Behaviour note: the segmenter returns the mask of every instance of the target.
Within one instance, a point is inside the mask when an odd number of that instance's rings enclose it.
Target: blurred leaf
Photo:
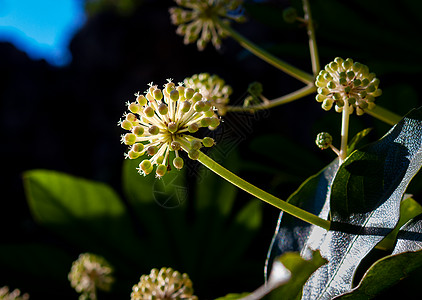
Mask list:
[[[236,300],[241,299],[248,295],[250,293],[244,292],[246,293],[232,293],[225,295],[226,296],[216,298],[215,300]]]
[[[111,188],[104,184],[75,177],[55,171],[39,170],[25,171],[24,182],[29,206],[36,221],[71,242],[76,244],[84,251],[88,250],[95,253],[100,253],[112,262],[117,261],[127,267],[146,258],[139,256],[138,251],[142,247],[133,231],[129,216],[119,197]]]
[[[399,219],[400,203],[408,183],[419,170],[422,163],[422,156],[420,152],[422,145],[422,109],[415,109],[408,114],[379,141],[351,154],[340,167],[332,184],[331,203],[331,211],[332,229],[327,233],[319,248],[323,257],[328,259],[329,263],[318,269],[305,286],[304,291],[305,299],[313,299],[317,297],[328,299],[351,290],[353,277],[358,266],[368,253],[390,232],[394,229]]]
[[[357,133],[351,140],[348,145],[348,154],[352,153],[355,149],[357,144],[366,136],[369,134],[372,129],[371,128],[367,128]]]

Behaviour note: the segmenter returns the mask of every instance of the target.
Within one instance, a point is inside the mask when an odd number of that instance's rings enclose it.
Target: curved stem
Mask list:
[[[224,31],[227,34],[233,38],[238,42],[246,49],[265,61],[286,73],[299,80],[307,84],[310,84],[314,82],[314,76],[295,67],[279,59],[274,56],[248,40],[228,25],[223,22],[217,18],[213,19]]]
[[[259,199],[272,205],[304,221],[309,223],[323,228],[329,231],[330,227],[330,222],[297,207],[270,194],[262,190],[239,177],[223,167],[207,156],[201,152],[199,154],[198,161],[206,167],[229,182]]]
[[[378,105],[377,105],[371,110],[365,110],[365,114],[366,113],[388,124],[393,125],[397,124],[402,118],[402,117],[384,108],[383,108]]]
[[[306,96],[316,91],[316,87],[312,84],[313,85],[308,85],[298,90],[284,96],[259,104],[245,107],[239,106],[227,106],[227,111],[236,112],[243,112],[241,111],[254,112],[260,110],[268,109],[277,106],[285,104],[301,98]]]
[[[309,3],[309,0],[303,0],[304,20],[307,25],[307,31],[309,39],[309,46],[312,65],[312,68],[314,76],[316,76],[320,70],[320,65],[319,60],[318,49],[316,43],[315,31],[313,23],[311,11]]]

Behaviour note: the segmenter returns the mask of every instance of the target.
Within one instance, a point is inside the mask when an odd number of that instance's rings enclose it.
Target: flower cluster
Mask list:
[[[316,79],[316,85],[318,88],[318,93],[315,100],[322,103],[322,109],[329,111],[334,104],[336,112],[342,112],[345,104],[348,104],[350,108],[349,112],[352,113],[355,108],[357,115],[362,115],[366,109],[373,109],[375,106],[374,99],[382,94],[381,89],[378,89],[379,81],[374,73],[370,73],[367,66],[354,61],[349,58],[345,60],[338,57],[333,61],[325,66],[325,70],[321,70]]]
[[[156,269],[152,269],[149,275],[142,275],[138,284],[133,286],[131,296],[131,300],[144,300],[148,299],[167,300],[171,299],[190,300],[198,300],[197,296],[193,295],[192,283],[187,274],[182,274],[170,268],[161,268],[160,270]]]
[[[214,139],[207,137],[200,139],[189,134],[197,132],[202,127],[213,129],[219,126],[220,120],[214,111],[212,103],[204,98],[202,94],[189,87],[185,87],[182,82],[177,86],[169,79],[162,90],[156,85],[151,84],[145,95],[139,93],[135,94],[137,100],[127,104],[130,112],[125,114],[123,119],[119,121],[119,126],[131,132],[122,136],[122,143],[129,145],[129,151],[126,155],[127,158],[135,159],[145,154],[150,155],[151,159],[144,159],[139,165],[139,172],[144,175],[150,174],[153,170],[154,165],[156,165],[156,177],[162,177],[171,167],[169,163],[171,153],[175,152],[172,164],[177,169],[181,169],[185,161],[178,155],[181,150],[186,151],[190,159],[198,159],[200,147],[210,147],[214,145]]]
[[[95,300],[96,298],[96,291],[97,289],[105,291],[109,291],[114,280],[112,276],[113,269],[107,261],[103,257],[88,253],[84,253],[79,255],[78,259],[72,263],[71,270],[68,277],[72,287],[79,293],[81,293],[80,300],[88,299]]]
[[[242,14],[240,6],[244,0],[174,0],[180,7],[173,7],[169,9],[172,23],[178,26],[176,32],[178,34],[184,36],[184,43],[187,44],[197,41],[197,46],[199,50],[203,50],[210,40],[217,50],[221,47],[221,39],[226,36],[216,20],[218,18],[222,18],[222,22],[229,22],[230,20],[234,20],[238,22],[243,22],[245,18]]]
[[[318,134],[315,141],[316,145],[321,149],[325,149],[329,148],[332,143],[332,137],[329,133],[325,132],[322,132]]]
[[[5,287],[0,288],[0,300],[27,300],[29,299],[29,295],[25,293],[22,296],[20,290],[16,289],[11,292],[7,286],[3,286]]]
[[[212,105],[217,109],[219,115],[224,115],[226,112],[226,106],[229,102],[229,97],[232,93],[232,89],[231,86],[227,85],[223,79],[216,75],[211,75],[207,73],[203,73],[199,74],[196,74],[191,77],[185,79],[184,82],[186,86],[190,86],[192,88],[196,91],[201,93],[206,100],[210,101]]]

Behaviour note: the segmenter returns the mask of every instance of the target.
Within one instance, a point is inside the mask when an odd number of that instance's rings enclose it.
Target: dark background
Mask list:
[[[170,23],[168,8],[174,5],[172,1],[122,1],[133,4],[126,9],[105,0],[102,6],[92,7],[86,24],[75,36],[70,44],[73,60],[69,66],[59,68],[48,65],[45,61],[33,61],[9,43],[0,43],[0,118],[1,156],[0,243],[4,245],[31,242],[59,245],[76,258],[80,250],[65,243],[34,222],[27,205],[22,183],[22,172],[39,168],[60,171],[109,184],[121,194],[121,171],[125,146],[120,144],[121,129],[116,124],[125,110],[125,103],[138,91],[144,91],[150,81],[162,85],[169,76],[177,82],[196,73],[205,72],[218,75],[233,87],[232,103],[241,105],[249,83],[257,80],[263,84],[265,97],[272,99],[301,88],[303,84],[291,78],[252,55],[229,38],[223,41],[222,49],[217,51],[209,45],[205,51],[199,52],[194,45],[183,45],[183,38],[175,34],[176,27]],[[420,105],[420,83],[422,68],[420,53],[422,46],[420,33],[422,5],[417,1],[356,1],[310,0],[315,22],[321,65],[325,65],[337,56],[350,57],[369,66],[381,81],[380,87],[384,93],[376,102],[400,115]],[[232,143],[226,149],[239,152],[242,163],[240,176],[283,199],[287,198],[306,178],[315,173],[334,158],[333,153],[320,151],[314,144],[316,133],[328,130],[334,137],[334,144],[339,145],[340,114],[322,111],[312,95],[292,103],[254,115],[242,114],[230,114],[226,115],[224,142]],[[280,13],[290,3],[300,11],[300,1],[245,1],[247,23],[233,25],[236,30],[272,53],[302,69],[311,72],[306,31],[300,24],[285,24]],[[0,286],[9,285],[31,294],[31,299],[73,299],[77,297],[72,291],[49,285],[47,281],[3,265],[4,257],[0,260]],[[263,265],[278,215],[278,210],[265,204],[263,225],[248,253],[250,259]],[[351,122],[351,135],[367,127],[375,128],[365,142],[377,140],[388,130],[389,126],[368,116],[354,117]],[[242,285],[240,277],[236,285],[239,290],[231,290],[231,282],[222,282],[217,289],[197,291],[200,298],[210,298],[230,292],[250,291],[262,283],[263,274],[255,274],[256,286]],[[421,199],[421,180],[416,177],[409,189],[416,199]],[[239,199],[251,199],[243,192],[238,195]]]

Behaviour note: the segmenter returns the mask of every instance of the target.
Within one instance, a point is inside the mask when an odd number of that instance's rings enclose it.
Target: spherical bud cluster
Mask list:
[[[175,0],[175,1],[179,7],[173,7],[169,9],[171,20],[174,25],[178,25],[176,32],[178,34],[184,36],[184,43],[187,44],[192,43],[196,41],[198,49],[202,51],[211,40],[211,42],[217,50],[221,47],[221,39],[225,37],[223,30],[215,20],[217,18],[221,19],[224,22],[228,22],[231,20],[238,22],[243,22],[245,19],[240,8],[243,0]]]
[[[25,293],[26,294],[21,295],[21,293],[19,289],[16,289],[11,292],[7,286],[3,286],[5,287],[0,288],[0,300],[27,300],[29,299],[29,295]]]
[[[111,266],[103,257],[89,253],[84,253],[79,255],[78,259],[72,263],[71,272],[68,274],[68,278],[73,288],[79,293],[81,293],[80,300],[85,299],[96,299],[96,290],[109,291],[114,280],[112,276],[113,270]]]
[[[149,275],[142,275],[138,284],[133,286],[131,296],[131,300],[141,300],[148,299],[167,300],[171,299],[190,300],[198,300],[197,296],[193,295],[192,283],[187,274],[182,274],[170,268],[161,268],[160,270],[156,269],[152,269]]]
[[[226,106],[229,102],[229,98],[232,93],[232,89],[231,86],[227,85],[223,79],[216,75],[211,75],[207,73],[199,73],[201,74],[196,74],[184,80],[185,85],[191,87],[196,91],[201,93],[206,100],[210,101],[211,105],[215,107],[220,115],[224,115],[226,112]],[[213,127],[209,128],[213,130]]]
[[[318,147],[322,149],[326,149],[329,148],[332,143],[332,137],[329,133],[325,132],[322,132],[317,135],[315,142]]]
[[[354,61],[349,58],[345,60],[338,57],[324,67],[326,68],[320,72],[316,79],[316,85],[318,88],[318,93],[316,97],[317,101],[322,103],[322,109],[329,111],[334,104],[336,112],[342,112],[345,105],[349,105],[349,114],[356,110],[357,115],[362,115],[365,110],[369,110],[375,108],[375,98],[381,95],[382,91],[378,88],[379,84],[379,79],[377,79],[375,73],[370,73],[367,66]]]
[[[128,103],[129,111],[119,123],[121,127],[129,132],[122,136],[122,143],[129,145],[129,150],[125,158],[135,159],[145,154],[152,157],[141,162],[138,169],[140,174],[147,175],[153,171],[156,165],[155,175],[160,178],[165,175],[172,165],[177,169],[181,169],[184,164],[183,160],[179,155],[181,150],[187,152],[191,159],[197,159],[199,155],[199,150],[202,146],[209,147],[211,138],[199,139],[189,134],[197,132],[200,128],[205,127],[214,129],[220,124],[220,120],[214,111],[212,103],[191,87],[185,86],[181,83],[177,86],[169,79],[161,91],[156,85],[151,85],[144,95],[137,93],[135,102]]]

